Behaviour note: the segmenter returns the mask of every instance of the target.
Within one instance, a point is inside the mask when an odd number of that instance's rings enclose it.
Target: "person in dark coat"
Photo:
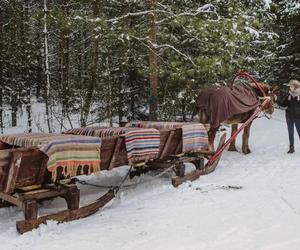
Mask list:
[[[289,93],[281,100],[277,100],[277,104],[282,107],[286,107],[286,119],[290,144],[289,149],[287,153],[294,153],[294,126],[295,126],[299,137],[300,139],[300,82],[296,80],[291,80],[289,83]]]

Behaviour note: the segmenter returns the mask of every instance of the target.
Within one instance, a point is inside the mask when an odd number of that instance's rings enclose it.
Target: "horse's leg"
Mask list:
[[[209,121],[208,117],[204,111],[200,110],[199,109],[198,116],[199,122],[205,124],[209,123]]]
[[[216,133],[218,128],[212,128],[210,125],[210,128],[208,132],[208,150],[210,151],[214,151],[214,141]],[[208,124],[209,122],[209,118],[206,113],[202,110],[199,110],[198,115],[199,122],[204,124]]]
[[[217,129],[215,128],[213,128],[211,127],[208,132],[208,150],[210,151],[214,151],[214,141]]]
[[[235,143],[237,141],[234,139],[231,143],[228,149],[228,151],[237,151]],[[238,128],[238,124],[232,124],[231,135],[231,136],[236,132]]]
[[[244,128],[243,137],[243,141],[242,150],[244,154],[248,154],[252,152],[251,151],[249,148],[249,143],[250,129],[252,122]]]

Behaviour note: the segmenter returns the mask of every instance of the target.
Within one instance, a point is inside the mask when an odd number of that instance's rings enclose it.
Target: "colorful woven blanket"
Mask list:
[[[158,130],[151,128],[128,128],[124,127],[108,128],[91,127],[87,128],[81,128],[69,130],[64,132],[65,133],[78,134],[76,133],[82,134],[82,131],[86,131],[89,130],[89,134],[98,137],[103,138],[113,136],[118,136],[123,135],[125,138],[125,142],[128,160],[129,164],[133,164],[148,160],[157,158],[159,152],[160,140],[160,134]]]
[[[62,173],[65,177],[76,176],[79,166],[83,171],[83,166],[87,166],[89,170],[89,173],[94,172],[100,172],[100,154],[101,140],[102,139],[88,136],[65,135],[59,134],[36,133],[26,134],[15,134],[3,136],[0,136],[0,141],[15,146],[25,147],[28,148],[37,147],[49,157],[47,164],[47,168],[52,174],[52,178],[55,182],[57,175],[57,168],[62,166]]]
[[[98,130],[102,131],[101,130],[106,128],[108,127],[102,127],[100,126],[96,127],[90,127],[80,128],[76,128],[70,129],[62,133],[64,134],[68,134],[81,135],[90,136],[94,136],[94,135],[97,130]]]
[[[183,145],[182,152],[197,152],[209,149],[208,148],[208,137],[207,130],[203,124],[199,123],[195,123],[173,122],[163,122],[141,121],[137,121],[135,122],[131,122],[126,125],[126,127],[149,128],[163,129],[180,128],[182,129],[182,139]]]
[[[147,129],[127,129],[127,132],[125,134],[125,138],[126,148],[128,156],[128,160],[130,164],[139,163],[137,162],[145,161],[150,159],[154,159],[158,157],[160,142],[160,134],[158,130],[150,128],[145,128]]]
[[[66,134],[83,135],[85,135],[94,136],[102,138],[106,137],[124,135],[128,130],[128,128],[122,127],[109,128],[107,127],[88,127],[84,128],[77,128],[68,130],[62,133]]]

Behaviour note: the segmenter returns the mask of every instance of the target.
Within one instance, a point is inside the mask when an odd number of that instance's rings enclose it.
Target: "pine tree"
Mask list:
[[[279,39],[276,51],[277,58],[276,62],[274,66],[274,76],[275,80],[279,83],[287,83],[291,79],[295,78],[298,79],[300,75],[300,36],[299,32],[300,28],[300,7],[298,1],[289,0],[287,1],[273,1],[273,11],[277,16],[277,20],[275,28],[279,36]]]

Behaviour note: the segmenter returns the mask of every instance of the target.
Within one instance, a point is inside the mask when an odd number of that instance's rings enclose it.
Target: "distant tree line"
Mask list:
[[[124,120],[144,119],[148,118],[164,120],[187,119],[193,108],[193,100],[200,88],[209,84],[229,82],[233,75],[241,70],[248,71],[262,81],[277,84],[285,83],[292,78],[300,78],[300,8],[296,0],[275,1],[255,0],[248,1],[234,0],[184,0],[148,0],[144,1],[130,0],[121,1],[109,0],[0,0],[0,125],[3,129],[3,110],[8,107],[11,112],[11,126],[17,126],[17,111],[21,106],[25,107],[28,119],[28,127],[31,128],[32,116],[32,102],[37,100],[46,104],[48,125],[51,131],[51,120],[56,119],[72,127],[72,114],[79,114],[80,123],[83,127],[99,121],[120,122]]]

